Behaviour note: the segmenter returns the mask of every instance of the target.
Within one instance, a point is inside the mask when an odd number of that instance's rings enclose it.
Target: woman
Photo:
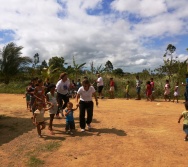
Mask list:
[[[94,96],[96,101],[96,105],[98,105],[98,100],[95,92],[96,92],[93,86],[91,86],[89,81],[86,79],[84,79],[82,83],[82,85],[78,90],[76,98],[77,102],[78,103],[78,99],[80,99],[79,104],[78,104],[80,112],[79,114],[80,124],[81,132],[83,132],[85,131],[86,123],[89,131],[90,127],[91,129],[90,123],[92,122],[93,112],[93,105],[92,96]],[[87,118],[85,121],[85,111],[87,111]]]
[[[57,96],[59,107],[59,109],[57,112],[56,117],[60,118],[59,117],[59,110],[60,110],[62,110],[66,108],[68,101],[69,103],[68,91],[70,88],[71,87],[69,79],[67,77],[67,73],[61,73],[60,75],[60,79],[57,83],[56,86],[57,92]],[[63,103],[64,101],[64,105]]]

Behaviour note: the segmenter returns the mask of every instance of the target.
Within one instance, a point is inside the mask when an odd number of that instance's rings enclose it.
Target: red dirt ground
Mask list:
[[[99,107],[94,107],[94,115],[92,125],[92,130],[84,133],[80,132],[78,116],[79,110],[75,111],[75,121],[77,130],[73,136],[65,134],[64,128],[65,126],[65,119],[54,119],[54,129],[55,135],[51,135],[47,127],[42,133],[44,138],[38,138],[36,130],[31,121],[31,113],[26,108],[25,100],[22,95],[6,94],[0,94],[0,159],[1,167],[12,167],[37,166],[32,160],[33,156],[44,163],[40,166],[51,167],[51,166],[74,167],[108,167],[106,166],[118,167],[122,166],[129,167],[133,167],[137,166],[142,167],[187,167],[188,143],[184,141],[184,133],[182,130],[182,122],[179,124],[177,123],[179,116],[184,110],[183,100],[178,103],[166,102],[159,100],[153,102],[119,99],[99,99]],[[45,114],[47,125],[49,121],[49,115],[47,111]],[[75,98],[70,100],[75,104]],[[50,146],[54,148],[52,150]]]

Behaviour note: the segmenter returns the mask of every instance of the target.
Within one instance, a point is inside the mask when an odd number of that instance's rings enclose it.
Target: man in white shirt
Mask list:
[[[101,74],[97,74],[98,78],[97,81],[96,79],[97,84],[98,98],[102,97],[100,98],[103,99],[104,98],[102,92],[104,86],[103,79],[100,75]]]

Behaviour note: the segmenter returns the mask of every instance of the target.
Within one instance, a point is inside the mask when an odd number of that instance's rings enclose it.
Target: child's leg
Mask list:
[[[45,129],[46,125],[45,122],[42,122],[41,125],[41,130]]]
[[[39,122],[37,125],[37,131],[39,136],[41,136],[41,130]]]
[[[52,130],[53,119],[54,119],[55,114],[50,114],[50,117],[49,128],[47,129]]]

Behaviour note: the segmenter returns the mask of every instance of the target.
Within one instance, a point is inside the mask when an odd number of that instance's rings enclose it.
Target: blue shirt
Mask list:
[[[66,115],[66,121],[74,121],[73,112],[73,110],[70,110],[72,111],[68,113],[70,114]],[[69,110],[67,110],[69,109],[65,110],[66,114]]]

